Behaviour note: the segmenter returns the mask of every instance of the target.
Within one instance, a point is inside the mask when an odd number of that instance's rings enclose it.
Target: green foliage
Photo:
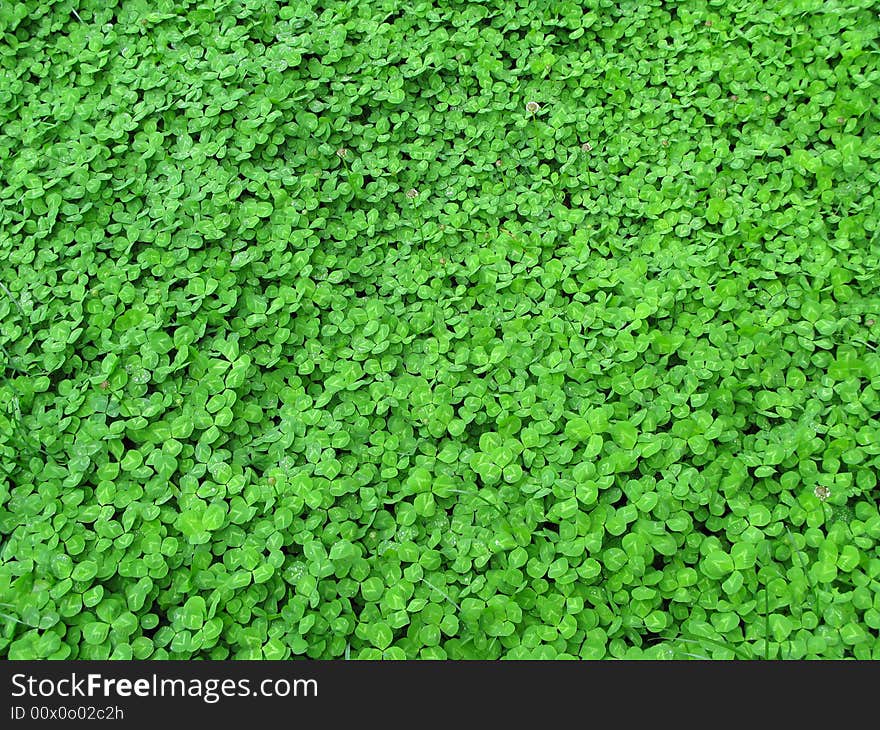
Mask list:
[[[880,208],[876,196],[880,153],[880,22],[870,1],[748,0],[740,4],[522,0],[499,3],[279,2],[26,0],[0,6],[0,654],[11,659],[564,658],[877,658],[880,654],[880,514],[876,505],[880,454]]]

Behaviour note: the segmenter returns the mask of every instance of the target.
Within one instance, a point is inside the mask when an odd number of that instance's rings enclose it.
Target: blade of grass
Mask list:
[[[713,639],[707,637],[699,640],[682,637],[679,637],[673,641],[680,641],[693,644],[701,645],[708,644],[715,647],[732,652],[742,660],[749,661],[753,659],[753,657],[749,655],[740,647],[734,647]]]
[[[487,504],[492,507],[504,518],[505,516],[502,510],[498,506],[483,495],[478,492],[473,492],[464,490],[452,489],[448,489],[449,492],[467,495],[471,495],[475,496],[479,498]]]
[[[0,289],[2,289],[8,298],[13,302],[19,311],[23,318],[27,318],[25,312],[20,304],[13,296],[9,289],[0,281]]]
[[[446,593],[439,588],[435,586],[430,582],[426,578],[422,577],[422,581],[452,604],[455,608],[461,611],[461,607]]]
[[[787,537],[794,553],[798,555],[798,559],[805,576],[813,592],[815,610],[818,616],[820,608],[819,605],[820,602],[817,585],[810,579],[808,571],[808,566],[805,558],[794,542],[792,533],[786,524],[786,529]]]

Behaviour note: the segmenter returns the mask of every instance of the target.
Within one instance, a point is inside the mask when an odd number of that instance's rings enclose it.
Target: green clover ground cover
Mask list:
[[[880,135],[880,21],[874,0],[475,2],[144,0],[28,0],[0,5],[0,656],[12,658],[361,658],[880,657],[880,515],[877,504],[880,457]]]

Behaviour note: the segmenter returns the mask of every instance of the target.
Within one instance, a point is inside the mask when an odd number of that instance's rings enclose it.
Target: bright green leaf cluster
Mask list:
[[[496,3],[276,2],[65,2],[18,1],[0,5],[0,656],[13,659],[564,658],[878,658],[880,621],[880,355],[880,167],[880,21],[871,0],[745,0],[741,3],[508,0]]]

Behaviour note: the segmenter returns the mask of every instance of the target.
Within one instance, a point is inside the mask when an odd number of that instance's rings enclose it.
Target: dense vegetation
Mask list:
[[[877,504],[880,457],[880,207],[875,197],[880,175],[880,21],[874,0],[432,1],[27,0],[0,5],[0,656],[14,658],[325,658],[880,657],[880,515]]]

